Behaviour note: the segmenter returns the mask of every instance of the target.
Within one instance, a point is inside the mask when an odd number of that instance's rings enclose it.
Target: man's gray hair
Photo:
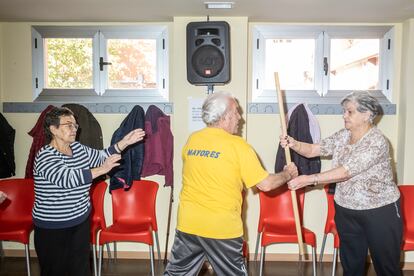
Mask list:
[[[376,98],[369,93],[371,92],[363,91],[354,91],[349,94],[342,99],[341,104],[343,106],[348,102],[353,102],[357,103],[357,110],[362,113],[369,112],[370,112],[370,123],[374,123],[373,122],[375,118],[382,110],[381,106]]]
[[[227,112],[231,99],[234,99],[234,97],[231,93],[227,92],[217,92],[208,96],[204,102],[202,106],[202,119],[206,125],[213,125],[219,121]]]

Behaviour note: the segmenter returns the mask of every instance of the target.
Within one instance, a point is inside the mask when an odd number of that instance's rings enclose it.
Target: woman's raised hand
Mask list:
[[[280,140],[280,144],[284,149],[287,145],[290,148],[294,147],[298,142],[293,138],[287,135],[281,135],[279,136]]]
[[[133,130],[123,137],[123,139],[117,143],[117,147],[118,147],[120,151],[122,151],[127,147],[140,141],[143,140],[144,136],[145,136],[145,132],[143,129],[139,128],[134,130]]]

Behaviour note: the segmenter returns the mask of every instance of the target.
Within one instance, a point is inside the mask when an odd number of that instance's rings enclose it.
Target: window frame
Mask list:
[[[168,28],[167,24],[157,24],[155,25],[119,26],[32,26],[32,83],[33,97],[34,101],[72,101],[77,98],[76,102],[145,102],[169,102],[169,79]],[[107,66],[103,66],[104,70],[100,72],[99,65],[99,60],[101,56],[106,62],[107,52],[106,45],[108,39],[113,39],[116,38],[141,39],[155,39],[157,60],[156,68],[157,88],[151,89],[111,89],[107,88]],[[93,89],[55,89],[45,88],[44,79],[44,38],[92,38],[93,85]]]
[[[329,90],[329,74],[324,77],[323,68],[323,60],[325,56],[330,66],[330,39],[337,38],[376,38],[380,39],[380,45],[379,58],[380,62],[379,75],[379,90],[370,90],[381,102],[388,103],[392,102],[392,80],[393,50],[391,46],[394,38],[394,29],[392,25],[370,26],[347,26],[291,25],[257,24],[251,25],[252,41],[252,65],[251,98],[251,103],[262,103],[277,102],[276,89],[266,89],[261,87],[265,82],[265,39],[307,38],[311,38],[315,39],[315,66],[314,70],[315,74],[314,78],[315,90],[285,90],[286,103],[306,102],[312,104],[336,104],[351,90]]]

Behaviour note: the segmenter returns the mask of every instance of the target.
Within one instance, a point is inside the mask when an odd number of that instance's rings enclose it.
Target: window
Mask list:
[[[168,102],[168,75],[167,26],[153,25],[143,26],[104,26],[100,27],[92,26],[32,26],[32,44],[33,92],[35,100],[72,101],[75,97],[77,101],[110,102]]]
[[[253,37],[252,56],[252,102],[276,102],[274,72],[278,72],[281,89],[285,91],[287,103],[301,102],[305,101],[309,103],[338,103],[339,99],[352,90],[368,90],[379,98],[391,100],[391,90],[392,46],[392,26],[293,26],[253,25],[252,30]]]

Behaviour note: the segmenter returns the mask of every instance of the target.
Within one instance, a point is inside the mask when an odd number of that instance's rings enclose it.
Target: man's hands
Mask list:
[[[302,175],[293,179],[288,182],[288,186],[290,190],[296,190],[305,187],[309,185],[313,185],[314,183],[314,177],[311,175]]]
[[[298,171],[296,166],[294,163],[290,163],[290,164],[285,166],[283,171],[279,173],[275,174],[270,174],[264,179],[255,186],[262,191],[266,192],[277,188],[281,186],[286,184],[286,182],[295,177],[298,175]]]
[[[286,180],[286,182],[298,176],[298,171],[296,166],[293,162],[289,163],[291,164],[285,165],[283,170]]]
[[[125,148],[142,140],[144,140],[143,139],[145,135],[145,131],[139,128],[134,130],[133,130],[123,137],[123,139],[116,144],[116,147],[122,152]]]

